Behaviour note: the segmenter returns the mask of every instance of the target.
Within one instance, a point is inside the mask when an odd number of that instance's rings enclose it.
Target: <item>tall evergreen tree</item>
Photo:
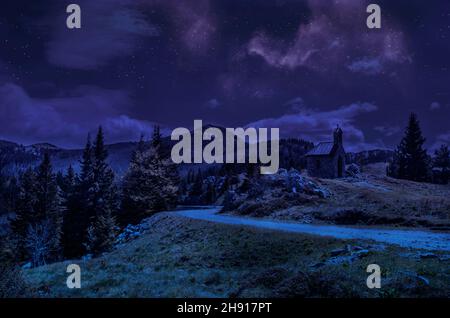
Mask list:
[[[18,245],[18,253],[20,258],[25,257],[25,242],[28,226],[31,224],[36,224],[38,220],[37,216],[35,212],[35,208],[37,201],[37,197],[35,189],[36,183],[36,172],[30,167],[19,175],[19,188],[18,199],[16,209],[16,216],[12,223],[12,230],[17,237]]]
[[[20,182],[17,207],[16,212],[16,218],[12,224],[13,231],[18,236],[18,246],[20,257],[30,256],[34,258],[34,255],[26,254],[27,249],[29,253],[31,249],[26,248],[29,242],[29,229],[45,223],[46,225],[46,233],[51,238],[48,243],[48,248],[45,253],[41,253],[44,261],[56,260],[59,258],[61,249],[61,231],[62,219],[55,173],[53,173],[50,157],[47,152],[35,172],[32,168],[27,169],[20,177],[19,184]],[[36,232],[35,239],[42,239]]]
[[[27,296],[26,290],[27,288],[21,272],[21,270],[17,263],[17,251],[14,251],[14,244],[11,244],[11,241],[6,238],[2,237],[2,240],[0,240],[0,298],[17,298]]]
[[[203,177],[202,172],[199,168],[195,177],[193,185],[191,189],[190,195],[192,196],[196,196],[198,197],[202,195],[203,191]]]
[[[78,194],[79,186],[77,176],[71,164],[60,182],[63,212],[63,234],[62,239],[64,251],[64,255],[67,257],[76,257],[82,254],[83,247],[82,243],[84,239],[83,233],[84,227],[80,225],[83,220],[87,229],[88,222],[82,218],[85,215],[81,209],[79,192]]]
[[[114,183],[114,174],[107,162],[108,153],[104,141],[104,137],[102,127],[99,127],[94,146],[93,166],[93,200],[92,205],[93,211],[93,217],[91,221],[88,244],[90,251],[96,254],[104,252],[112,248],[114,241],[114,232],[115,222],[113,214],[117,211],[118,207],[117,193],[117,189]]]
[[[58,195],[58,189],[56,181],[56,176],[53,172],[49,154],[45,152],[43,160],[37,170],[36,179],[36,194],[37,202],[35,210],[36,215],[41,222],[45,221],[50,228],[46,229],[50,232],[51,241],[49,244],[49,257],[51,260],[55,260],[59,258],[61,250],[61,242],[62,218],[60,204],[60,199]]]
[[[175,204],[177,198],[178,186],[178,173],[170,159],[165,159],[161,157],[157,148],[152,145],[150,148],[142,151],[142,147],[134,152],[129,168],[124,178],[123,184],[122,201],[122,221],[134,223],[139,222],[143,218],[159,211],[167,209]]]
[[[162,136],[160,132],[160,127],[161,126],[157,125],[155,126],[154,127],[152,137],[152,145],[154,148],[160,150],[158,149],[162,146],[161,145]]]
[[[422,135],[419,122],[417,118],[416,114],[412,113],[409,118],[408,126],[405,131],[405,134],[394,154],[393,161],[388,170],[389,175],[396,178],[417,181],[426,181],[429,177],[428,157],[426,151],[423,147],[425,139]]]
[[[93,152],[90,135],[88,135],[86,144],[80,162],[80,175],[75,177],[73,193],[66,192],[63,197],[67,198],[65,205],[63,240],[64,244],[64,253],[66,257],[78,257],[82,255],[86,252],[85,245],[87,241],[88,229],[93,218],[93,201],[94,187],[93,164]],[[73,173],[68,171],[66,178]]]

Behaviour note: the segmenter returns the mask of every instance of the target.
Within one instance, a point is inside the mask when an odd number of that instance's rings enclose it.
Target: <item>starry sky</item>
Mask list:
[[[278,127],[282,137],[304,138],[315,142],[329,140],[333,128],[338,124],[344,129],[346,149],[353,151],[377,148],[393,148],[401,138],[408,115],[412,111],[418,114],[429,150],[450,141],[450,2],[446,0],[423,1],[419,0],[181,0],[46,0],[36,1],[16,0],[2,3],[0,13],[0,138],[25,144],[49,142],[62,147],[73,148],[83,146],[87,133],[103,125],[108,143],[136,140],[142,132],[148,136],[153,125],[160,124],[167,133],[178,126],[191,127],[194,119],[227,127]],[[82,16],[82,28],[70,30],[66,26],[66,6],[71,3],[80,4]],[[382,12],[382,29],[368,29],[366,25],[368,3],[380,4]]]

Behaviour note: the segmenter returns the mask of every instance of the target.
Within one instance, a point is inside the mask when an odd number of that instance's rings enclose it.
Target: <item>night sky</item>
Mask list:
[[[305,138],[314,142],[331,139],[331,130],[338,124],[343,126],[347,150],[395,147],[402,135],[408,115],[412,110],[418,114],[429,149],[450,141],[450,0],[395,0],[381,1],[333,0],[252,0],[103,0],[43,1],[15,0],[1,3],[0,15],[0,138],[26,144],[46,141],[67,148],[83,146],[87,133],[103,125],[108,143],[136,140],[142,132],[149,135],[153,124],[158,123],[168,131],[178,126],[191,127],[194,119],[229,127],[279,127],[281,136]],[[380,4],[382,11],[382,29],[370,31],[366,25],[366,6],[370,3]],[[82,29],[66,29],[66,6],[71,3],[80,4],[82,12]]]

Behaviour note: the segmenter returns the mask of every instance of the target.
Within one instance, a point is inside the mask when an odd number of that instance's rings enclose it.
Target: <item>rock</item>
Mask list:
[[[353,255],[358,256],[356,257],[361,258],[367,256],[370,252],[369,250],[365,249],[361,250],[360,250],[353,253]]]
[[[347,167],[346,172],[347,176],[352,177],[358,177],[360,174],[361,173],[360,168],[357,164],[352,163]]]
[[[322,198],[326,198],[330,196],[329,192],[327,190],[323,189],[314,189],[313,192],[317,195]]]
[[[421,281],[427,286],[431,285],[430,284],[429,280],[423,276],[419,275],[416,277]]]
[[[330,251],[330,255],[333,257],[340,255],[346,254],[347,253],[347,249],[343,248],[341,249],[337,249]]]
[[[322,267],[326,265],[327,264],[323,262],[319,262],[317,263],[311,264],[310,267],[313,268],[318,268]]]
[[[32,267],[32,266],[31,262],[29,262],[25,264],[22,266],[22,269],[31,269]]]
[[[93,256],[92,254],[87,254],[83,256],[82,255],[82,260],[85,261],[91,260]]]
[[[286,169],[280,168],[277,174],[265,176],[270,182],[272,187],[284,186],[289,192],[296,193],[302,193],[319,196],[320,197],[325,198],[330,196],[330,192],[326,189],[320,186],[316,183],[309,179],[301,175],[299,171],[295,169],[290,169],[288,172]]]
[[[363,247],[359,246],[355,246],[347,245],[347,249],[349,252],[354,251],[359,251],[364,249]]]
[[[440,258],[435,254],[431,253],[422,253],[421,255],[420,253],[420,258],[423,259],[436,259]]]
[[[115,244],[118,245],[125,243],[131,240],[141,236],[143,232],[147,229],[149,229],[149,225],[148,224],[144,226],[145,225],[138,224],[140,225],[134,225],[128,224],[119,235],[117,235]]]

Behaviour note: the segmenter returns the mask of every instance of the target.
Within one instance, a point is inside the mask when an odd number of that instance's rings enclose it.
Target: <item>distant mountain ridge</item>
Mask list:
[[[368,150],[356,153],[346,153],[346,164],[354,163],[360,165],[365,165],[373,163],[383,162],[387,162],[391,161],[393,157],[394,151],[387,149],[376,149],[372,150]]]
[[[3,168],[3,172],[10,174],[15,174],[26,169],[30,166],[36,166],[42,159],[45,152],[50,153],[55,171],[64,171],[71,165],[78,172],[80,169],[80,159],[82,155],[83,149],[67,149],[61,148],[50,143],[39,143],[26,146],[13,142],[5,140],[0,140],[0,169]],[[307,141],[296,139],[282,139],[280,142],[280,167],[287,167],[292,166],[298,168],[304,168],[305,163],[303,157],[308,150],[312,148],[313,144]],[[117,175],[122,176],[126,171],[128,167],[132,152],[137,147],[137,142],[122,142],[106,145],[109,154],[108,161],[114,171]],[[346,158],[347,163],[354,163],[362,165],[379,162],[387,162],[392,159],[393,151],[384,149],[376,149],[354,153],[347,153]],[[170,140],[170,137],[163,137],[162,142],[165,147],[168,151],[175,142]],[[222,127],[211,125],[204,125],[204,129],[211,127],[222,129]]]
[[[82,155],[83,149],[68,149],[60,148],[49,143],[40,143],[27,146],[4,140],[0,140],[0,169],[3,165],[4,172],[11,174],[15,174],[25,169],[30,166],[36,166],[42,159],[45,152],[49,153],[52,159],[52,163],[55,171],[65,171],[70,165],[78,172],[80,167],[79,161]],[[124,173],[128,166],[132,151],[136,148],[137,142],[125,142],[112,144],[106,146],[109,153],[108,161],[114,171],[120,175]]]

